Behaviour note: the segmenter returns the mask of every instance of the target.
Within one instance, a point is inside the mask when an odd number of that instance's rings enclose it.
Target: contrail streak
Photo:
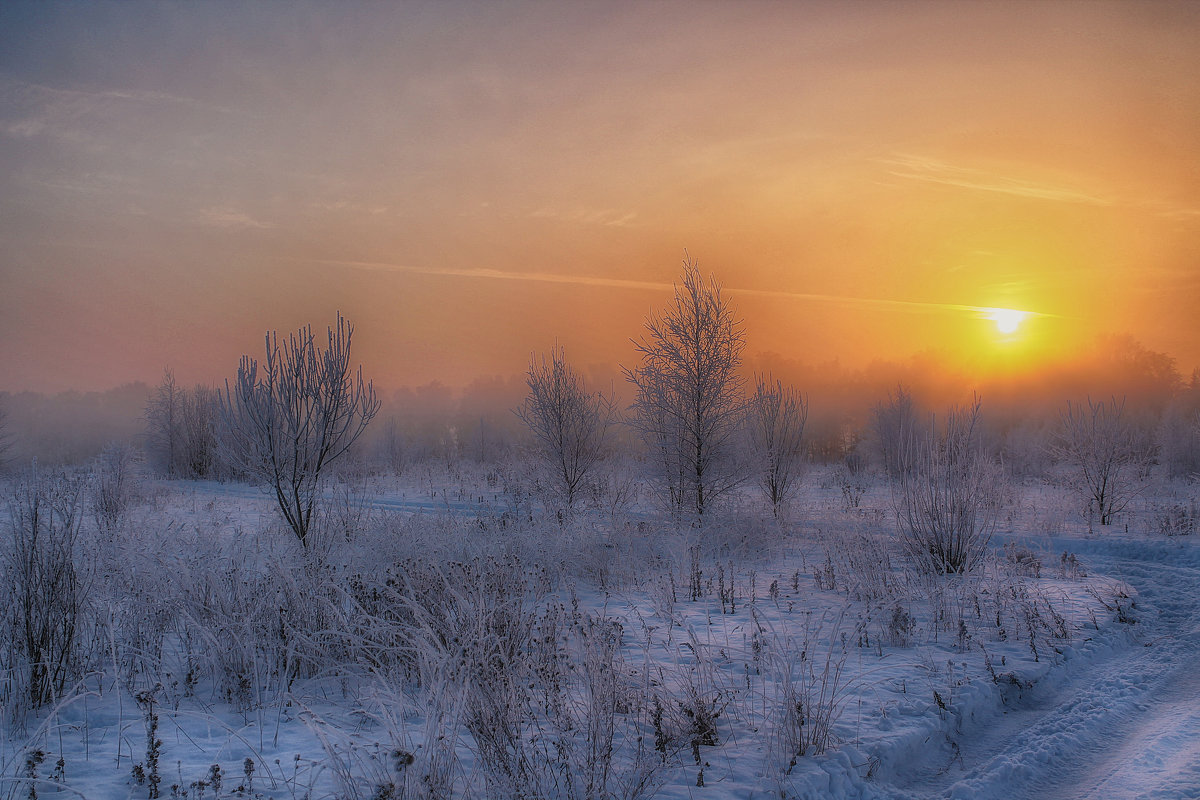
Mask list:
[[[492,280],[542,283],[656,291],[674,291],[675,284],[661,282],[591,276],[577,276],[543,272],[509,272],[486,268],[439,268],[380,262],[343,260],[315,260],[315,263],[356,268],[371,271],[394,272],[444,277],[457,277]],[[996,307],[858,297],[838,295],[744,288],[724,286],[731,294],[843,304],[849,306],[888,307],[917,312],[965,312],[988,318],[1001,309]],[[1056,315],[1023,310],[1025,315],[1033,317],[1050,317]]]

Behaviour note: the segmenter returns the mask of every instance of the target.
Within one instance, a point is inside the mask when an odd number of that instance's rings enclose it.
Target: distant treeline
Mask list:
[[[1007,444],[1012,459],[1035,458],[1043,429],[1055,423],[1068,399],[1125,397],[1130,413],[1142,415],[1144,425],[1155,427],[1163,445],[1182,446],[1200,406],[1200,369],[1182,375],[1172,357],[1146,349],[1129,336],[1099,339],[1088,355],[1006,375],[971,376],[928,354],[903,363],[879,362],[855,370],[833,362],[815,365],[765,352],[749,357],[743,367],[748,376],[768,372],[808,394],[810,405],[805,437],[811,459],[821,462],[840,461],[860,447],[869,430],[873,409],[902,385],[922,409],[935,410],[967,401],[976,393],[985,401],[987,427],[997,442]],[[528,441],[528,430],[513,412],[528,392],[524,375],[480,377],[464,388],[453,388],[437,383],[378,392],[384,405],[354,450],[357,462],[398,472],[411,463],[433,458],[491,462]],[[6,413],[7,464],[14,468],[35,459],[44,465],[80,464],[98,455],[110,443],[127,443],[145,449],[152,468],[181,477],[198,477],[209,461],[169,470],[153,433],[152,401],[164,388],[135,382],[103,392],[0,393],[0,412]],[[595,389],[614,388],[618,407],[628,407],[634,392],[619,376],[618,368],[592,365],[584,371]],[[216,387],[193,387],[180,380],[182,394],[215,403]],[[1160,459],[1172,462],[1172,446],[1165,446]],[[634,448],[633,437],[623,430],[624,444]],[[197,410],[206,422],[212,414]]]

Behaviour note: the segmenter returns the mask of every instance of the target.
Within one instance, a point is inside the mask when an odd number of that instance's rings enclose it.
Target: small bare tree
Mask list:
[[[970,572],[985,555],[996,520],[1000,500],[997,485],[999,471],[980,443],[981,402],[977,399],[968,409],[951,409],[946,415],[944,428],[940,434],[933,427],[921,435],[906,438],[899,455],[902,468],[893,484],[894,499],[902,544],[907,554],[919,568],[942,574]]]
[[[148,402],[145,413],[147,428],[147,451],[152,464],[168,478],[180,477],[179,468],[182,451],[183,392],[177,384],[172,369],[166,368],[160,383],[155,389]]]
[[[324,469],[351,447],[381,406],[371,382],[364,382],[361,367],[351,369],[350,354],[353,327],[338,313],[336,327],[329,328],[326,349],[318,348],[310,325],[289,336],[281,345],[275,332],[266,334],[266,359],[263,365],[247,355],[242,357],[234,386],[227,384],[219,406],[226,433],[222,440],[222,450],[230,464],[270,487],[287,524],[307,548]]]
[[[396,476],[400,476],[409,465],[413,458],[414,445],[396,417],[393,415],[386,418],[383,434],[375,444],[375,451],[376,459]]]
[[[906,455],[911,453],[911,442],[926,435],[926,428],[919,415],[911,392],[900,384],[894,394],[890,393],[886,400],[876,405],[872,413],[872,430],[886,474],[893,479],[900,477],[909,467],[904,460]]]
[[[513,411],[530,429],[536,438],[541,459],[547,465],[568,512],[572,509],[585,487],[585,482],[595,466],[608,454],[610,431],[617,417],[616,408],[611,394],[587,392],[581,377],[567,362],[563,348],[556,344],[551,351],[549,361],[544,354],[541,359],[531,358],[527,378],[529,392],[524,403]]]
[[[208,478],[217,470],[216,420],[219,415],[220,393],[216,388],[199,385],[190,390],[179,387],[171,370],[166,369],[162,380],[151,396],[145,411],[147,430],[147,451],[151,464],[169,478]]]
[[[1114,515],[1122,511],[1139,494],[1152,458],[1152,448],[1146,437],[1125,414],[1125,400],[1093,401],[1088,397],[1086,404],[1070,403],[1061,416],[1061,426],[1052,448],[1058,458],[1073,469],[1080,489],[1098,514],[1101,525],[1111,525]]]
[[[182,436],[182,470],[184,475],[194,478],[208,478],[221,471],[216,435],[220,413],[221,392],[214,387],[197,384],[191,391],[183,395]]]
[[[743,391],[744,380],[738,373],[745,342],[743,326],[715,279],[704,280],[695,262],[685,258],[682,286],[676,285],[673,303],[662,316],[650,315],[645,324],[647,335],[633,342],[643,361],[636,369],[624,369],[625,377],[636,386],[633,423],[652,453],[666,486],[671,507],[678,512],[691,508],[701,517],[720,496],[743,481],[747,473],[738,461],[734,444],[745,406]]]
[[[1178,397],[1164,412],[1159,424],[1157,439],[1159,461],[1165,466],[1167,475],[1174,479],[1188,479],[1200,476],[1200,408],[1190,408]]]
[[[778,518],[781,505],[793,494],[804,465],[804,431],[808,413],[808,398],[793,387],[784,385],[781,381],[773,382],[760,375],[755,377],[755,392],[749,404],[747,419],[751,447],[759,470],[759,484],[772,508],[773,514]]]
[[[9,453],[12,447],[12,439],[9,427],[7,411],[2,403],[0,403],[0,474],[6,470],[8,463]]]

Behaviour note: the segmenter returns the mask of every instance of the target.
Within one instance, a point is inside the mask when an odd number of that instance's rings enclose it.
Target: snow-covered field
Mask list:
[[[88,603],[84,675],[60,700],[0,729],[0,797],[187,798],[612,797],[1180,798],[1200,796],[1200,550],[1192,536],[1163,536],[1154,526],[1154,509],[1168,502],[1196,503],[1195,486],[1171,487],[1172,498],[1146,496],[1113,526],[1089,526],[1066,491],[1041,484],[1014,487],[992,544],[995,557],[971,577],[920,577],[897,555],[889,492],[881,479],[850,482],[834,469],[813,469],[786,522],[776,522],[749,501],[700,529],[672,526],[638,493],[566,525],[542,517],[503,474],[420,465],[400,479],[368,479],[330,494],[325,529],[334,532],[318,557],[300,550],[260,491],[234,483],[150,483],[117,525],[85,525]]]

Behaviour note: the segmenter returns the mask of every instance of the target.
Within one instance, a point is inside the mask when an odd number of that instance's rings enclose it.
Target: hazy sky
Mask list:
[[[628,362],[647,309],[663,307],[686,251],[723,282],[747,323],[749,352],[773,351],[802,361],[860,363],[940,349],[978,364],[1030,362],[1108,332],[1127,332],[1192,369],[1200,352],[1200,3],[996,3],[128,3],[0,4],[0,390],[97,389],[157,377],[170,364],[182,382],[215,381],[234,371],[240,353],[260,354],[264,330],[328,325],[339,309],[356,324],[356,356],[378,383],[393,386],[521,372],[531,353],[560,340],[578,364]],[[1003,335],[975,307],[1009,307],[1037,312],[1015,334]]]

